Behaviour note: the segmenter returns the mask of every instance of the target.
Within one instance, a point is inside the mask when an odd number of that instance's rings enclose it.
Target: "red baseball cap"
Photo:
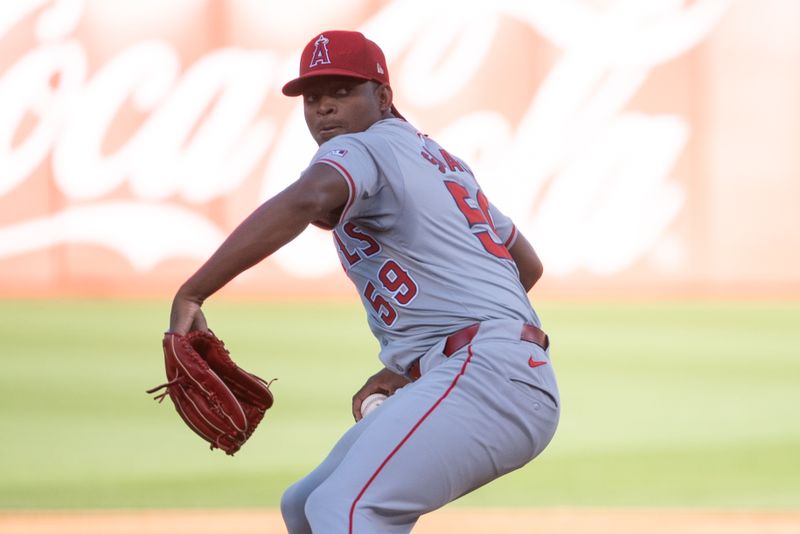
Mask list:
[[[353,31],[332,30],[321,33],[311,39],[302,52],[299,69],[300,75],[283,86],[282,93],[288,96],[301,96],[305,82],[310,78],[335,75],[345,76],[389,84],[389,75],[384,54],[378,45],[359,32]],[[396,116],[403,118],[393,105],[392,111]]]

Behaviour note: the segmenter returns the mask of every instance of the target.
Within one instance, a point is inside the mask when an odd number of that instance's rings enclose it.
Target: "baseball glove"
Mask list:
[[[232,456],[249,439],[266,412],[273,405],[273,396],[268,383],[258,377],[239,368],[231,359],[222,341],[211,332],[193,331],[184,336],[167,332],[163,340],[166,373],[168,382],[146,391],[151,394],[165,388],[163,393],[153,398],[161,402],[167,394],[173,402],[179,415],[192,430],[211,444],[211,449],[219,448]]]

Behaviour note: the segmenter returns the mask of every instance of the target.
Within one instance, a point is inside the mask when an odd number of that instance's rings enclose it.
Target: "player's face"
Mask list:
[[[386,104],[385,91],[386,87],[373,82],[348,77],[326,76],[308,81],[303,91],[305,119],[311,135],[319,145],[338,135],[364,131],[377,121],[385,117],[390,104]]]

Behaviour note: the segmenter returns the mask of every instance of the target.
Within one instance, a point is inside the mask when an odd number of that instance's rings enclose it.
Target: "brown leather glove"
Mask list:
[[[168,382],[146,391],[150,394],[165,388],[165,392],[155,397],[160,403],[167,394],[172,400],[180,416],[193,431],[211,444],[211,449],[219,448],[232,456],[248,440],[266,412],[273,405],[273,397],[268,383],[258,377],[239,368],[231,359],[222,341],[211,332],[193,331],[184,336],[167,332],[163,340],[166,373]]]

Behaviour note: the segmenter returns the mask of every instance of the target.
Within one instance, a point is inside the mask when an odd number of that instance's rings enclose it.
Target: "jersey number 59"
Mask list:
[[[489,214],[489,202],[483,192],[478,189],[477,196],[477,204],[470,195],[468,190],[457,182],[445,181],[445,185],[455,201],[459,209],[465,217],[469,226],[486,251],[495,256],[502,259],[513,260],[505,245],[494,241],[495,229]]]
[[[386,290],[392,293],[392,298],[396,304],[403,306],[408,305],[418,293],[418,287],[408,272],[393,260],[388,260],[383,265],[378,274],[378,279]],[[392,326],[397,319],[397,312],[391,302],[380,294],[372,282],[367,282],[363,294],[383,322],[388,326]]]

